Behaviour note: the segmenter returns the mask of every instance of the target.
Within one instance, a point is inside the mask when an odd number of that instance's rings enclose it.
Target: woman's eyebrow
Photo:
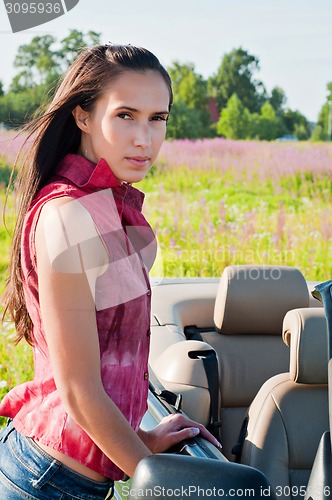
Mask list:
[[[131,106],[122,105],[118,107],[117,106],[116,111],[119,110],[126,110],[134,112],[138,112],[140,110],[130,107]]]
[[[133,108],[129,106],[124,105],[116,108],[116,111],[121,110],[127,110],[133,112],[139,112],[139,110],[135,108]],[[157,111],[152,113],[152,114],[157,115],[169,115],[169,110],[165,110],[167,111]]]

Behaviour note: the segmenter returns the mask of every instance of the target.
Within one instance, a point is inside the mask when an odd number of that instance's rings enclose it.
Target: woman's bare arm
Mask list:
[[[48,344],[55,382],[66,410],[76,422],[80,425],[103,452],[128,475],[132,474],[138,462],[151,453],[104,390],[101,379],[99,343],[97,330],[95,306],[92,289],[95,280],[107,264],[107,254],[88,212],[68,198],[61,198],[48,203],[42,211],[36,231],[36,246],[41,314]],[[71,223],[76,239],[88,237],[91,244],[89,250],[92,254],[83,256],[78,248],[74,249],[68,246],[68,252],[64,247],[64,240],[68,241],[68,234],[62,234],[71,230]],[[60,224],[56,224],[57,212],[63,216]],[[89,261],[88,277],[84,266]],[[65,211],[60,209],[66,204]],[[95,267],[91,266],[94,261]]]

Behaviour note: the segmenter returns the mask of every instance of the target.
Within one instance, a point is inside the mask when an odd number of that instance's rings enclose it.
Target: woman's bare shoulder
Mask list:
[[[103,268],[109,264],[109,258],[105,246],[98,232],[92,217],[87,209],[78,200],[68,196],[64,196],[47,201],[41,211],[37,225],[35,242],[37,251],[41,248],[47,249],[47,252],[42,252],[43,255],[48,257],[50,263],[54,271],[69,273],[85,272],[94,268],[99,268],[99,273],[103,272]]]

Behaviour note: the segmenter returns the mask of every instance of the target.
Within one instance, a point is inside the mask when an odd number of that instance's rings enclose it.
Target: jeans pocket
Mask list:
[[[6,426],[6,427],[3,428],[0,433],[0,442],[5,443],[7,439],[11,432],[12,432],[15,430],[12,419],[8,419]]]

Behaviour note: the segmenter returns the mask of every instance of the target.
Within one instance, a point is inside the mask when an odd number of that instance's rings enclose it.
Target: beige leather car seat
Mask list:
[[[278,498],[283,499],[303,498],[321,436],[329,428],[328,409],[328,390],[327,386],[328,368],[327,335],[324,308],[310,308],[308,309],[296,309],[287,313],[283,325],[283,334],[285,343],[290,346],[290,361],[289,372],[272,377],[261,388],[250,407],[247,434],[244,443],[241,462],[256,467],[266,475]]]
[[[268,266],[238,265],[225,268],[220,281],[214,308],[214,319],[216,331],[202,333],[203,340],[215,349],[219,358],[220,392],[221,399],[220,406],[221,432],[224,454],[230,461],[235,459],[232,450],[238,438],[242,422],[249,406],[263,383],[273,375],[287,371],[289,364],[289,351],[282,340],[282,329],[283,319],[287,311],[294,308],[310,306],[307,284],[301,272],[294,268],[283,266]]]

